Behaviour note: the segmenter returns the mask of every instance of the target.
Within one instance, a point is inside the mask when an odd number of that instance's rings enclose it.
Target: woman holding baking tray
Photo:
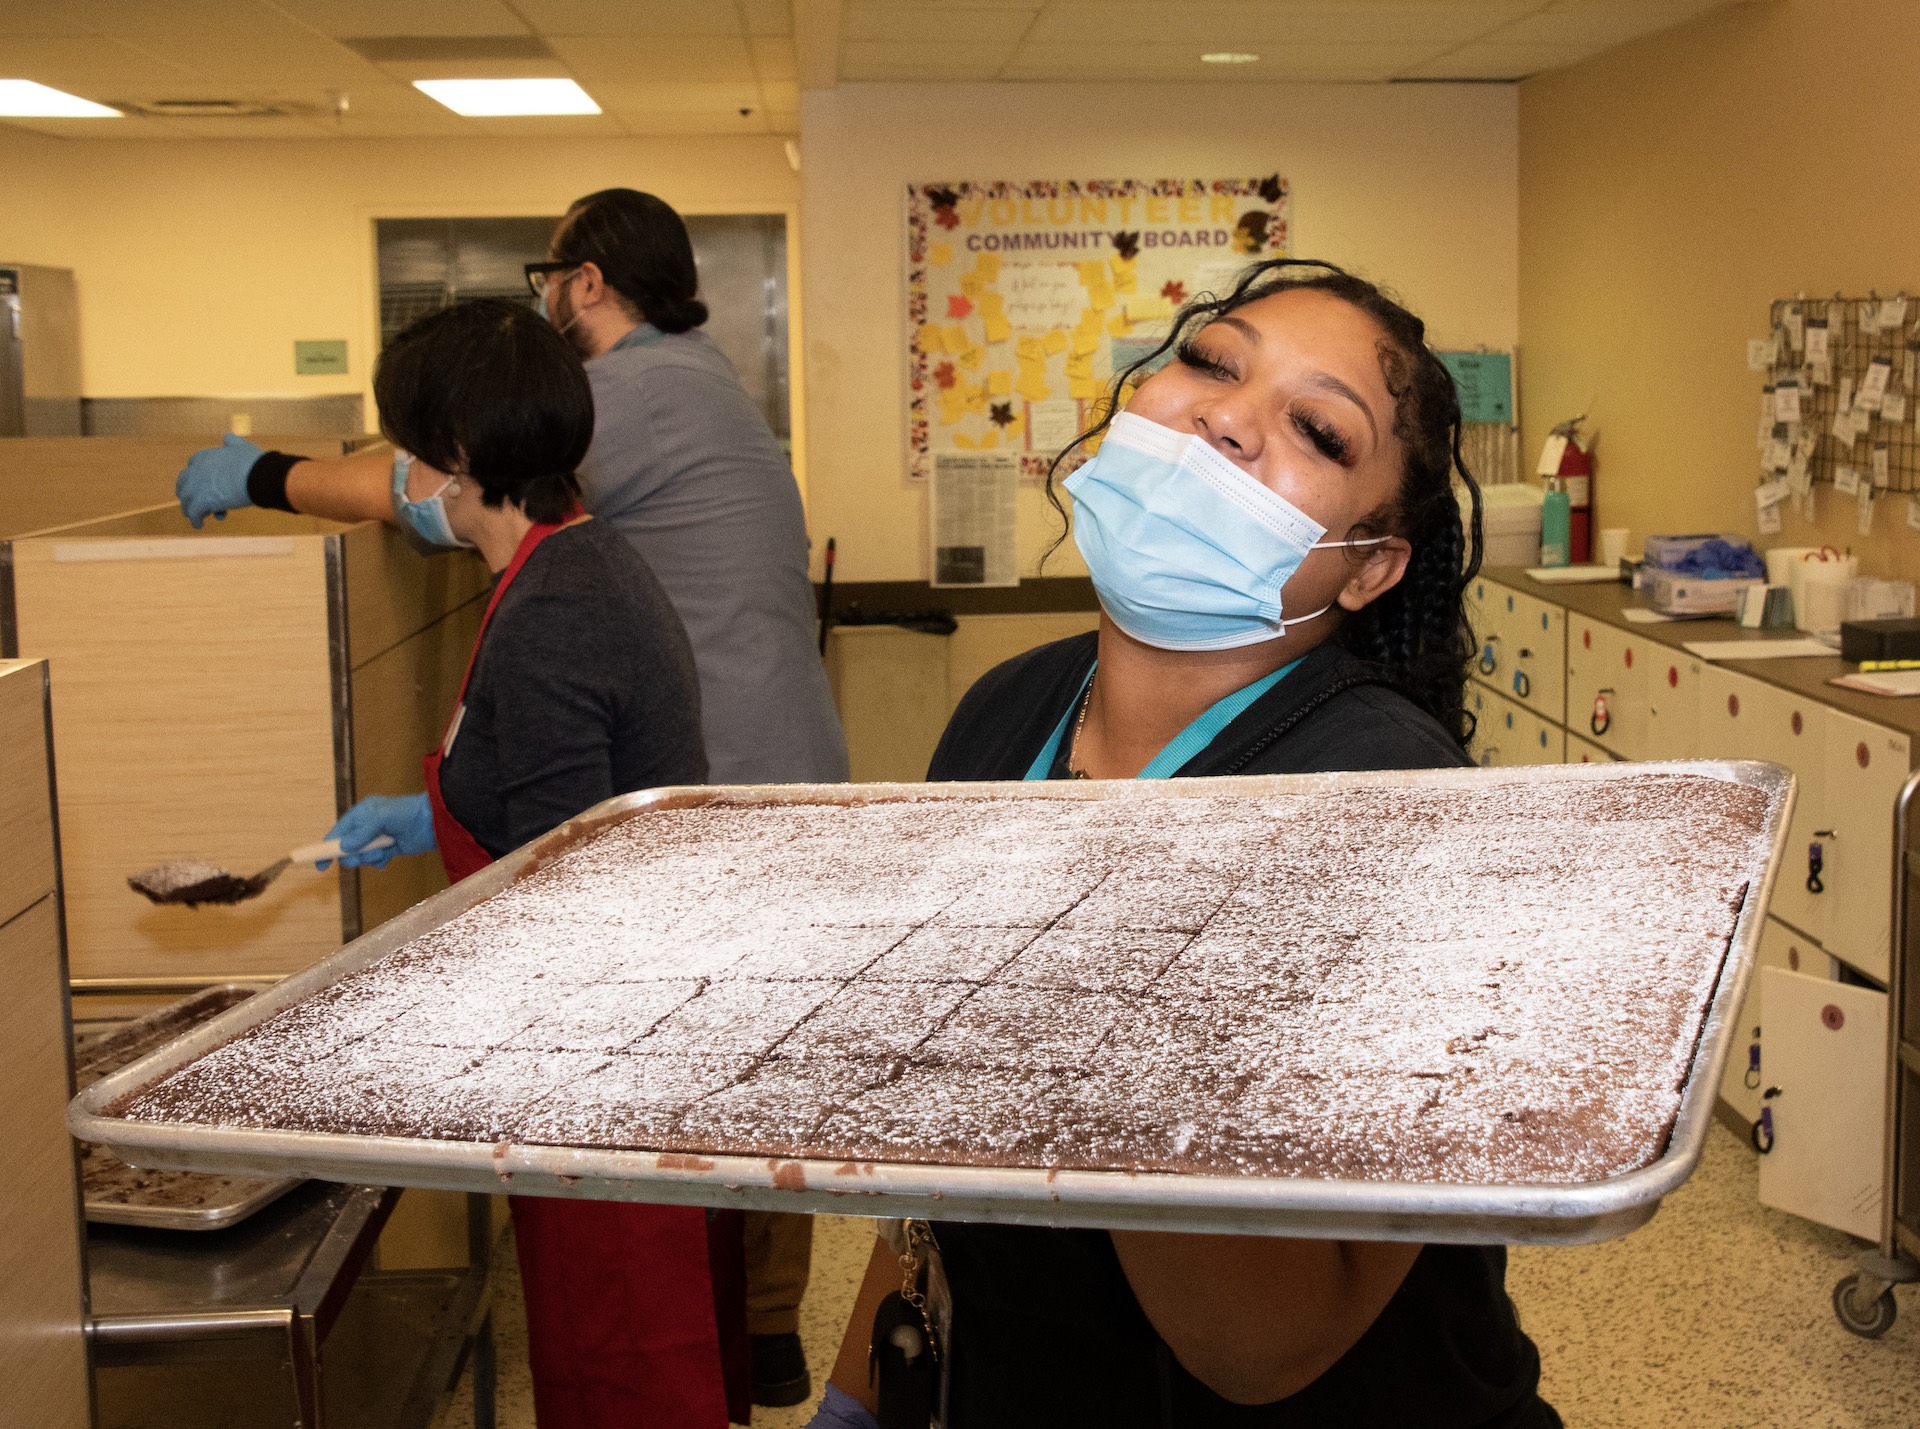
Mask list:
[[[1463,686],[1471,647],[1461,593],[1479,564],[1478,491],[1458,461],[1458,396],[1416,318],[1372,285],[1325,264],[1273,261],[1248,270],[1229,297],[1185,309],[1163,349],[1176,359],[1140,382],[1104,432],[1098,455],[1064,481],[1074,503],[1072,528],[1104,610],[1099,632],[1038,648],[989,672],[962,701],[932,761],[930,780],[1125,778],[1464,766]],[[1537,1393],[1539,1361],[1505,1294],[1503,1248],[909,1222],[909,1236],[937,1260],[951,1297],[951,1336],[939,1357],[947,1426],[1425,1426],[1430,1429],[1543,1429],[1561,1421]],[[900,1302],[901,1262],[887,1243],[877,1244],[816,1429],[871,1429],[881,1396],[869,1375],[870,1350],[886,1376],[919,1319]],[[1467,530],[1452,492],[1456,472],[1475,500]],[[888,1400],[937,1392],[896,1377]]]
[[[391,466],[395,510],[417,537],[438,547],[475,547],[496,578],[473,655],[439,747],[425,757],[425,794],[362,799],[331,829],[354,866],[436,849],[456,882],[608,797],[644,788],[706,780],[695,664],[683,628],[651,570],[616,528],[581,512],[575,471],[593,435],[594,403],[581,362],[561,335],[522,304],[482,299],[424,317],[384,350],[374,379],[383,430],[397,450]],[[512,1203],[526,1299],[537,1415],[543,1425],[606,1429],[657,1423],[716,1429],[746,1416],[746,1343],[739,1213],[712,1218],[700,1209],[518,1197]]]

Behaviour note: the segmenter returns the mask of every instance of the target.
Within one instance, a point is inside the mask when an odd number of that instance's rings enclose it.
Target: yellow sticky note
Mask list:
[[[1137,261],[1129,259],[1114,257],[1110,262],[1113,289],[1118,293],[1129,294],[1137,292]]]
[[[997,430],[985,434],[978,443],[978,448],[982,450],[993,450],[999,446],[1000,436]]]
[[[969,414],[983,416],[987,414],[988,402],[988,397],[984,388],[977,388],[969,387],[966,391],[966,409]]]
[[[1103,277],[1099,283],[1088,286],[1088,309],[1097,314],[1102,312],[1113,304],[1115,295],[1112,287]]]
[[[962,274],[960,285],[962,293],[971,299],[977,299],[981,297],[985,289],[985,281],[976,273]]]
[[[1068,336],[1064,329],[1056,328],[1049,331],[1045,336],[1043,342],[1044,351],[1049,354],[1057,354],[1065,350],[1068,345]]]
[[[1011,336],[1012,328],[1010,321],[1000,312],[985,313],[983,323],[986,342],[992,343],[1004,342]]]
[[[938,324],[930,323],[923,323],[918,326],[916,333],[917,345],[924,354],[941,351],[944,347],[944,338],[942,330]]]
[[[977,256],[974,270],[985,282],[992,283],[997,281],[1000,273],[1001,260],[997,254],[983,252]]]
[[[1100,396],[1100,384],[1092,377],[1075,377],[1069,381],[1069,396],[1077,400],[1094,400]]]
[[[1065,364],[1065,373],[1070,378],[1093,378],[1092,356],[1088,354],[1076,354],[1068,357]]]
[[[1052,333],[1044,342],[1041,338],[1033,336],[1023,336],[1018,339],[1016,345],[1016,353],[1023,363],[1029,361],[1043,361],[1047,351],[1059,351],[1065,344],[1064,334],[1059,334],[1061,338],[1060,348],[1052,345]]]
[[[1103,327],[1104,321],[1100,312],[1089,307],[1081,313],[1075,328],[1076,333],[1087,333],[1098,334]]]
[[[952,260],[952,245],[947,242],[934,242],[929,245],[927,252],[927,262],[933,266],[948,266]]]
[[[987,375],[987,388],[991,396],[1002,397],[1010,395],[1013,389],[1013,373],[1004,369],[991,371]]]
[[[966,351],[972,344],[962,324],[948,324],[944,330],[944,343],[947,353],[958,356]]]
[[[1019,444],[1024,433],[1024,420],[1017,412],[1003,430],[1003,434],[1008,445],[1014,446]]]
[[[952,425],[960,421],[967,413],[963,394],[958,394],[960,400],[955,400],[956,393],[951,390],[942,394],[940,405],[939,421],[941,425]]]
[[[1091,354],[1098,349],[1098,338],[1093,332],[1079,331],[1074,335],[1071,346],[1071,354],[1076,357],[1081,357]]]
[[[1108,332],[1115,337],[1124,337],[1128,335],[1132,326],[1132,320],[1127,309],[1123,308],[1115,313],[1108,323]]]
[[[981,367],[985,357],[985,350],[982,346],[975,344],[969,346],[958,355],[959,366],[970,371]]]
[[[1173,315],[1172,305],[1167,299],[1158,295],[1133,297],[1126,305],[1126,311],[1131,320],[1135,323],[1168,319]]]
[[[976,442],[972,437],[963,432],[953,434],[952,438],[953,444],[956,448],[970,450],[978,449]]]
[[[1081,261],[1076,265],[1081,283],[1090,288],[1097,284],[1104,284],[1108,281],[1106,264],[1100,259]]]
[[[1004,295],[997,291],[983,291],[978,298],[978,309],[984,315],[1000,314],[1004,312]]]
[[[1018,395],[1028,402],[1038,402],[1047,400],[1051,390],[1043,371],[1023,371],[1016,389]]]

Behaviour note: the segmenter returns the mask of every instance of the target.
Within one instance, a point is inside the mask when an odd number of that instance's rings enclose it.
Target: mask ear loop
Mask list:
[[[1392,537],[1379,537],[1375,538],[1359,538],[1337,541],[1318,541],[1307,549],[1311,550],[1372,545],[1381,544],[1396,538]]]

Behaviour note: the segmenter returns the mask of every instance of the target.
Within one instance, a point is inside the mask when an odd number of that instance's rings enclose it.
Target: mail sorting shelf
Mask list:
[[[1878,1338],[1893,1325],[1898,1311],[1892,1287],[1920,1280],[1920,965],[1920,928],[1915,917],[1920,905],[1920,775],[1907,782],[1898,800],[1893,829],[1896,875],[1892,882],[1893,961],[1889,986],[1884,1180],[1879,1245],[1859,1257],[1859,1269],[1836,1282],[1832,1298],[1836,1316],[1846,1329],[1866,1338]]]

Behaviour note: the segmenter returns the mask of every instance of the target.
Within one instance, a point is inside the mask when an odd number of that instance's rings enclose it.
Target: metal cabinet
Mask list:
[[[1477,682],[1469,682],[1466,705],[1476,719],[1475,735],[1469,746],[1469,754],[1484,767],[1508,767],[1520,765],[1558,764],[1564,762],[1564,732],[1556,725],[1514,701],[1496,693]]]
[[[1643,641],[1611,626],[1575,614],[1568,620],[1566,670],[1567,725],[1570,732],[1589,738],[1620,759],[1644,759],[1648,725],[1646,683],[1649,649]]]
[[[1658,760],[1702,757],[1699,741],[1700,680],[1706,662],[1680,651],[1652,645],[1645,654],[1646,726],[1644,758]]]
[[[1887,998],[1885,993],[1775,968],[1760,970],[1766,1015],[1762,1082],[1772,1125],[1772,1145],[1758,1165],[1760,1202],[1869,1239],[1881,1234]]]
[[[1592,741],[1569,732],[1565,736],[1566,744],[1564,762],[1571,764],[1580,763],[1602,763],[1619,762],[1617,757]]]
[[[1470,617],[1480,645],[1475,674],[1493,690],[1557,724],[1565,721],[1565,669],[1567,614],[1564,608],[1486,580],[1475,580],[1469,592]]]
[[[1826,709],[1823,756],[1825,854],[1823,874],[1828,908],[1823,940],[1828,951],[1881,983],[1888,981],[1890,901],[1893,875],[1892,828],[1896,800],[1910,772],[1910,736],[1832,709]]]

